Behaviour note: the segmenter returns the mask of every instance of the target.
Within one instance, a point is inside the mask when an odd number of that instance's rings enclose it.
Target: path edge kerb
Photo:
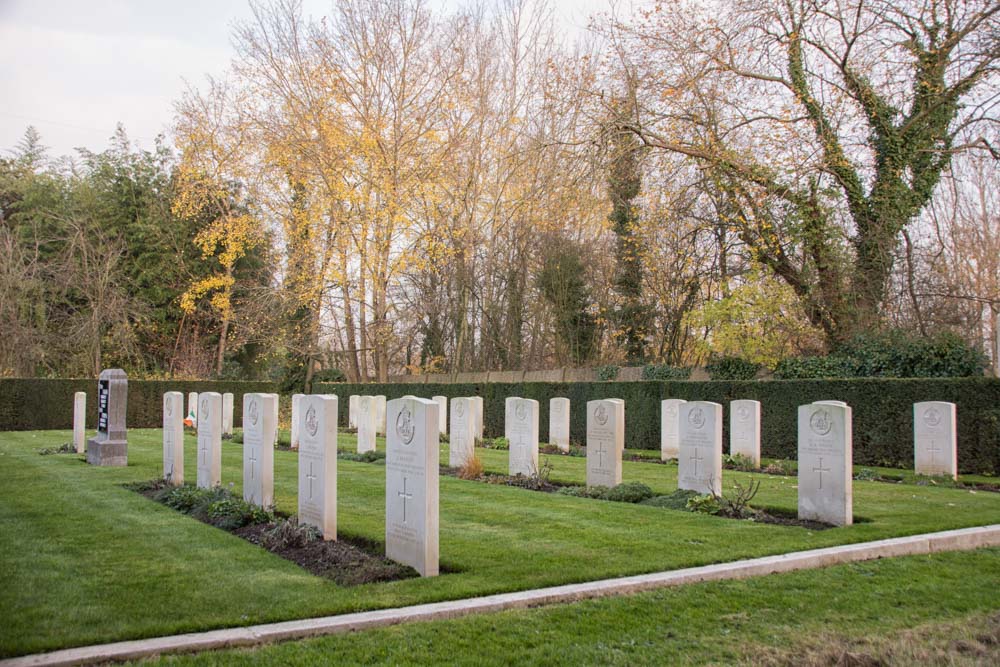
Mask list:
[[[73,648],[0,660],[0,667],[75,665],[132,660],[166,654],[254,646],[281,641],[344,633],[411,622],[449,619],[474,614],[542,606],[616,595],[626,595],[655,589],[701,582],[746,578],[883,558],[975,549],[1000,545],[1000,523],[988,526],[953,530],[810,550],[704,566],[473,598],[291,621]]]

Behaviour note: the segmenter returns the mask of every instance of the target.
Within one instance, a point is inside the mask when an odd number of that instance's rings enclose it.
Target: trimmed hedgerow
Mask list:
[[[80,391],[87,392],[87,429],[96,428],[97,406],[97,381],[82,379],[36,379],[0,378],[0,431],[40,430],[72,428],[74,393]],[[127,424],[129,428],[161,427],[162,421],[163,393],[170,391],[179,391],[185,394],[185,408],[187,404],[186,396],[190,392],[211,391],[234,394],[234,425],[242,422],[242,394],[260,392],[273,393],[277,391],[275,384],[264,382],[143,380],[128,380]]]
[[[1000,472],[1000,380],[980,377],[897,379],[880,378],[761,381],[686,381],[588,382],[577,383],[335,384],[321,385],[315,391],[340,395],[340,424],[345,423],[349,394],[385,394],[390,400],[409,394],[420,396],[441,395],[452,397],[480,395],[484,398],[484,428],[487,439],[504,435],[504,399],[512,395],[539,400],[539,440],[547,443],[549,399],[562,396],[571,399],[570,434],[572,442],[586,442],[586,401],[604,398],[620,398],[626,401],[626,448],[658,450],[660,439],[660,401],[667,398],[714,401],[726,406],[735,399],[754,399],[762,402],[762,455],[769,458],[794,460],[797,455],[797,406],[817,400],[843,400],[853,407],[854,459],[858,466],[885,465],[908,468],[913,464],[912,403],[930,400],[951,401],[957,405],[960,470],[964,472]],[[728,442],[728,414],[723,418],[724,442]]]
[[[692,368],[688,367],[680,367],[668,365],[656,365],[650,364],[643,367],[642,376],[642,380],[685,380],[690,377]]]

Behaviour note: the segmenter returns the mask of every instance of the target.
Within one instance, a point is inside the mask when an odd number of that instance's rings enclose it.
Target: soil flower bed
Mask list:
[[[173,486],[163,479],[126,485],[130,489],[185,514],[233,534],[297,564],[313,574],[333,581],[342,586],[351,586],[370,583],[394,581],[416,577],[417,573],[413,569],[378,555],[381,546],[367,541],[360,543],[342,537],[334,541],[324,540],[319,532],[311,526],[299,525],[295,516],[280,516],[272,511],[249,504],[225,488],[203,489],[191,485]]]

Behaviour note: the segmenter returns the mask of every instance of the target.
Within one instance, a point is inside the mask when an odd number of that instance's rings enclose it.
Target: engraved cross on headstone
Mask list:
[[[936,465],[935,454],[944,451],[936,444],[936,440],[932,439],[930,446],[928,449],[931,455],[931,464],[932,466]]]
[[[597,450],[597,452],[599,459],[598,467],[603,469],[604,465],[603,458],[606,453],[605,448],[605,443],[601,440],[600,446]]]
[[[694,475],[696,477],[698,477],[698,463],[705,458],[700,456],[700,449],[696,447],[694,449],[694,455],[690,456],[690,460],[694,461],[694,468],[695,466]]]
[[[517,443],[518,450],[520,454],[518,458],[521,462],[527,463],[529,459],[528,445],[525,441],[521,441]]]
[[[309,472],[305,475],[309,482],[309,494],[308,499],[312,501],[313,495],[313,484],[317,477],[313,470],[314,462],[310,460],[309,465]]]
[[[170,430],[166,430],[166,435],[165,437],[167,449],[167,454],[169,461],[169,469],[167,473],[169,477],[172,477],[174,464],[174,439],[173,434]]]
[[[813,472],[817,472],[819,475],[819,484],[818,488],[821,490],[823,486],[822,482],[823,478],[822,476],[823,472],[830,472],[831,469],[823,467],[823,458],[819,456],[819,467],[813,468]]]
[[[251,480],[255,479],[254,469],[255,471],[254,465],[258,460],[255,456],[255,450],[251,447],[250,455],[249,459],[251,464],[250,467],[251,476]]]
[[[207,465],[207,449],[208,445],[206,441],[201,448],[202,456],[202,466]]]
[[[403,480],[403,490],[398,492],[398,496],[403,499],[403,523],[406,524],[406,501],[413,498],[413,493],[406,493],[406,483],[407,479],[404,475]]]

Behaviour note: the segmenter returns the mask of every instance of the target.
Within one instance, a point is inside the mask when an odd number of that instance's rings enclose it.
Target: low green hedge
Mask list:
[[[1000,473],[1000,379],[976,378],[785,380],[779,381],[667,381],[564,383],[416,384],[327,384],[316,387],[317,393],[332,393],[345,398],[340,403],[340,423],[345,424],[349,394],[385,394],[390,400],[408,394],[430,398],[433,394],[452,397],[480,395],[484,398],[484,428],[487,438],[503,435],[505,397],[514,396],[537,399],[540,403],[539,432],[541,441],[548,441],[548,410],[550,398],[561,396],[571,399],[571,440],[581,444],[585,442],[586,419],[583,407],[589,399],[620,398],[626,401],[626,448],[660,449],[660,400],[667,398],[714,401],[724,405],[724,448],[728,451],[728,402],[738,399],[756,399],[762,403],[762,455],[768,458],[797,458],[797,406],[819,400],[843,400],[853,408],[854,457],[855,465],[883,465],[908,468],[913,466],[912,403],[930,400],[950,401],[957,405],[960,470],[964,472]]]
[[[72,428],[74,394],[79,391],[87,392],[87,429],[95,429],[97,413],[97,381],[82,379],[6,379],[0,379],[0,431],[63,429]],[[128,428],[160,427],[162,423],[163,394],[171,390],[185,393],[185,410],[188,392],[214,391],[234,394],[234,426],[239,426],[242,418],[242,394],[250,392],[275,393],[276,384],[263,382],[211,381],[129,380],[128,385],[128,399],[126,422]]]

